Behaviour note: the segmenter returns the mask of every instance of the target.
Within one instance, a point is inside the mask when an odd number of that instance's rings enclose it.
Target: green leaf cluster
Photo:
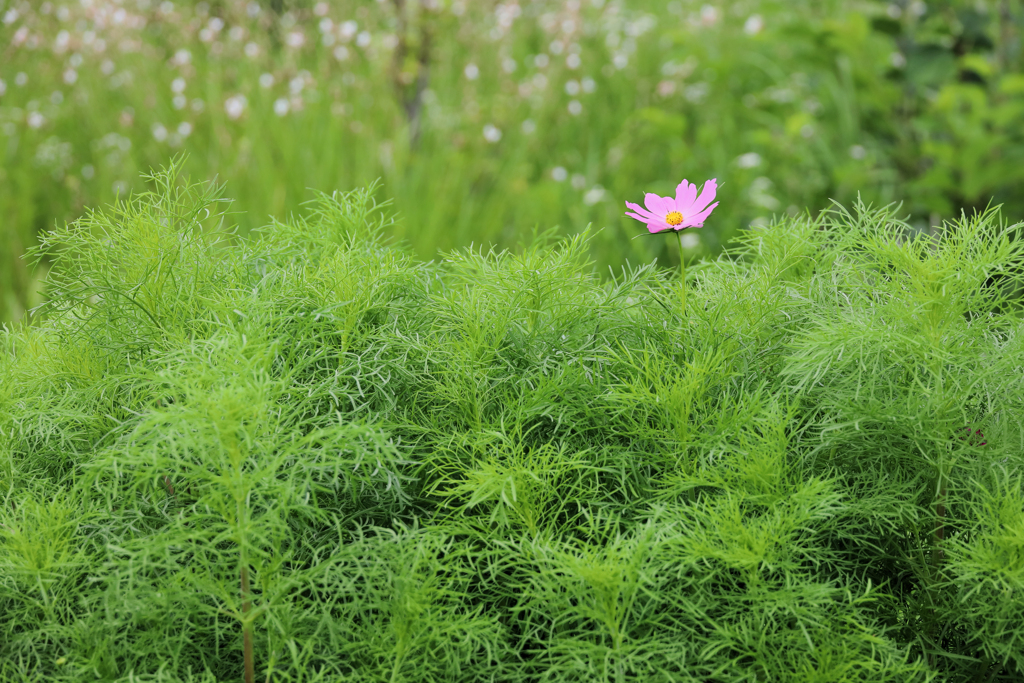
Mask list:
[[[746,234],[727,255],[686,269],[686,281],[646,264],[600,278],[588,260],[589,231],[558,242],[545,234],[513,251],[459,250],[425,265],[384,238],[390,219],[374,188],[319,196],[302,216],[275,222],[245,240],[224,227],[220,189],[188,181],[177,162],[151,178],[154,188],[45,235],[42,247],[52,260],[49,303],[29,325],[4,331],[0,356],[0,679],[15,681],[241,681],[250,649],[258,681],[1012,681],[1024,675],[1023,373],[1019,226],[1006,226],[994,210],[947,226],[939,238],[913,231],[889,210],[864,207],[788,219]]]

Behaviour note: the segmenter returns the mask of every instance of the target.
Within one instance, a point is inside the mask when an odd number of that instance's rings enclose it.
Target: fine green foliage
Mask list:
[[[513,251],[458,250],[426,265],[386,238],[391,218],[375,188],[317,196],[304,213],[241,238],[225,227],[221,189],[188,181],[178,161],[150,178],[152,188],[45,235],[42,248],[52,261],[47,304],[30,324],[3,331],[0,355],[0,680],[23,681],[709,681],[1014,681],[1024,676],[1024,479],[1020,226],[1005,226],[995,210],[947,225],[938,238],[914,231],[887,210],[864,207],[790,219],[745,234],[727,256],[687,268],[685,310],[678,276],[647,264],[599,278],[588,259],[590,232],[557,241],[547,233]]]

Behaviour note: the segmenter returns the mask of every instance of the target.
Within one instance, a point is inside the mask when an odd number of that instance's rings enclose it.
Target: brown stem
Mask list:
[[[254,665],[253,643],[252,639],[251,626],[246,619],[251,609],[250,590],[248,567],[243,565],[241,569],[241,584],[243,627],[243,648],[244,670],[244,679],[245,683],[254,683],[255,676]]]
[[[407,80],[405,72],[405,64],[409,51],[410,40],[413,30],[410,24],[407,0],[393,0],[396,13],[398,42],[394,51],[392,65],[392,80],[399,99],[410,125],[410,145],[416,148],[420,134],[420,124],[423,96],[428,84],[430,56],[432,44],[432,35],[425,20],[421,16],[419,23],[419,43],[416,55],[416,73],[414,81]],[[411,92],[408,85],[413,85]]]
[[[936,516],[933,536],[932,561],[932,572],[931,583],[933,588],[944,561],[944,551],[942,547],[944,536],[946,509],[946,483],[941,470],[939,488],[935,500],[935,512]],[[929,640],[934,640],[937,624],[937,617],[933,599],[933,605],[930,609],[931,621],[926,630]],[[937,658],[933,653],[929,653],[926,658],[930,667],[937,667]]]
[[[420,38],[420,48],[417,56],[418,72],[414,94],[406,107],[407,115],[410,119],[411,133],[411,144],[414,148],[419,140],[421,125],[421,113],[423,101],[423,96],[428,84],[430,55],[432,36],[425,23],[422,28],[422,34]]]
[[[392,70],[392,76],[393,82],[401,97],[403,93],[401,79],[401,75],[405,59],[408,52],[408,36],[407,19],[405,11],[405,0],[393,0],[397,21],[396,34],[398,41],[393,53]]]
[[[1009,0],[1002,0],[999,7],[1000,43],[997,53],[1000,69],[1006,71],[1010,70],[1016,65],[1012,63],[1014,51],[1012,47],[1013,42],[1014,24]]]
[[[942,478],[939,485],[939,489],[935,501],[935,510],[936,516],[933,541],[933,563],[934,571],[938,572],[944,559],[944,552],[942,548],[942,543],[944,539],[944,534],[946,510],[946,483],[944,478]]]

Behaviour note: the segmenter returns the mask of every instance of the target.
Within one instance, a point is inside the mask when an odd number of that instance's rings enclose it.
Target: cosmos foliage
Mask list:
[[[645,264],[600,280],[587,260],[589,232],[556,243],[543,235],[514,251],[457,250],[425,265],[382,237],[390,219],[374,188],[319,196],[303,213],[242,238],[223,228],[219,190],[181,178],[179,163],[151,177],[152,189],[45,235],[42,247],[52,258],[48,304],[32,325],[5,331],[0,352],[0,679],[11,681],[242,681],[243,630],[253,635],[257,680],[314,681],[1008,681],[1024,676],[1024,519],[1021,496],[1024,331],[1019,314],[1021,243],[994,211],[947,226],[938,239],[912,231],[889,211],[857,207],[750,231],[726,257],[687,268],[689,303],[680,316],[679,277]],[[239,587],[242,569],[252,580],[246,602]]]

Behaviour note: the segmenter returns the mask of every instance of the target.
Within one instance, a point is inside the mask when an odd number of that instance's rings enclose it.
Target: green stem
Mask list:
[[[235,490],[236,508],[236,520],[240,555],[241,622],[243,634],[243,651],[244,683],[254,683],[255,679],[254,654],[252,624],[249,618],[251,609],[251,593],[246,533],[248,518],[248,511],[246,505],[246,496],[242,486],[244,479],[243,458],[233,438],[229,450],[239,482],[239,489]]]
[[[944,552],[942,545],[944,538],[946,510],[946,478],[943,469],[940,463],[938,488],[934,502],[935,519],[932,537],[931,556],[929,560],[931,564],[928,590],[932,604],[929,610],[930,622],[926,628],[927,639],[936,644],[941,636],[938,632],[938,625],[937,597],[935,593],[935,587],[940,577],[944,560]],[[938,663],[938,656],[933,652],[929,652],[926,659],[930,667],[935,667]]]
[[[686,307],[686,280],[684,248],[682,240],[683,232],[682,230],[677,230],[676,232],[679,242],[679,247],[681,274],[681,312],[685,317]]]
[[[946,508],[946,478],[941,471],[937,495],[935,501],[935,513],[936,517],[933,541],[934,552],[933,557],[933,561],[936,571],[940,569],[944,559],[944,552],[942,546],[944,539]]]
[[[243,643],[244,683],[255,683],[253,643],[251,625],[247,620],[251,607],[248,568],[244,563],[241,569],[242,610],[243,620]]]

